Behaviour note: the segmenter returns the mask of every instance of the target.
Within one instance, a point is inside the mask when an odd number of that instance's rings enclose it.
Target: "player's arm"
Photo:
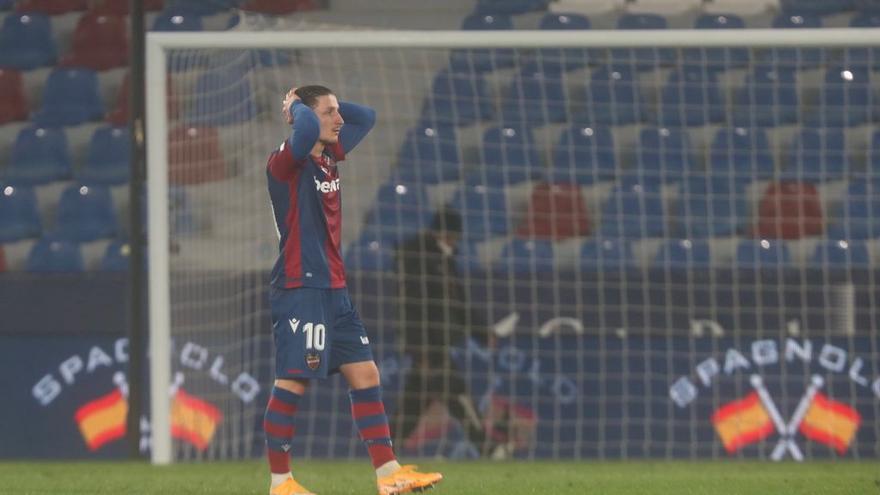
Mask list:
[[[376,121],[376,113],[374,109],[358,104],[347,102],[340,102],[340,107],[339,111],[342,117],[345,122],[340,132],[339,139],[344,152],[347,154],[363,139],[372,128]]]
[[[287,121],[292,123],[292,133],[279,148],[270,156],[268,165],[270,173],[278,180],[285,181],[290,180],[294,175],[297,167],[302,164],[309,154],[318,139],[320,132],[320,125],[317,117],[312,109],[305,105],[297,98],[290,102],[286,115],[290,115]]]

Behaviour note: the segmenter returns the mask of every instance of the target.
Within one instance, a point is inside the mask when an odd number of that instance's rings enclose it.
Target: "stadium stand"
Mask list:
[[[19,131],[13,145],[11,156],[4,175],[5,181],[16,184],[41,184],[70,178],[72,173],[72,165],[66,135],[63,129],[47,127],[29,126]]]
[[[22,75],[20,71],[13,69],[6,69],[0,68],[0,125],[10,122],[26,120],[29,115],[28,106],[24,90]]]
[[[32,116],[33,123],[47,127],[62,126],[71,126],[104,118],[104,106],[101,98],[97,73],[92,69],[56,67],[49,75],[43,90],[42,106]]]
[[[6,15],[0,30],[0,67],[27,70],[54,65],[57,59],[57,49],[52,33],[50,20],[46,15],[38,13],[20,13]]]
[[[75,243],[44,237],[34,244],[28,255],[25,268],[26,272],[38,273],[81,272],[85,270],[85,262],[79,245]]]
[[[51,234],[52,238],[79,243],[112,238],[119,234],[119,229],[110,192],[106,186],[73,184],[64,190],[58,204],[58,214],[55,229]]]
[[[100,71],[128,65],[129,47],[125,19],[120,16],[89,12],[80,17],[73,35],[71,46],[71,52],[60,61],[62,66],[83,67]]]
[[[130,176],[131,140],[130,132],[127,127],[118,127],[104,126],[95,130],[90,140],[86,161],[76,175],[79,180],[86,184],[95,184],[116,185],[128,183]]]
[[[0,188],[0,243],[12,242],[23,239],[39,237],[42,232],[42,223],[37,206],[36,194],[31,186],[15,186],[4,183]]]
[[[590,235],[590,216],[580,189],[577,185],[560,183],[553,184],[539,183],[533,189],[529,202],[525,219],[516,232],[517,236],[523,238],[549,239],[555,241],[559,241],[573,237],[585,237]]]

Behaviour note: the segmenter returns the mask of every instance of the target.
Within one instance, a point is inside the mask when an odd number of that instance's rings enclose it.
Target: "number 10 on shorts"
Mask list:
[[[313,349],[321,352],[325,346],[325,326],[322,324],[314,324],[309,322],[304,325],[303,330],[306,339],[305,344],[305,349]]]

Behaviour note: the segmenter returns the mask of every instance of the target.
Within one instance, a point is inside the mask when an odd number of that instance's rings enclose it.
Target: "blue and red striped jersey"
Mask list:
[[[319,134],[318,118],[310,108],[297,101],[292,107],[294,119],[293,132],[268,158],[267,171],[269,196],[279,237],[279,255],[271,273],[271,286],[278,288],[312,287],[317,288],[341,288],[346,286],[345,272],[341,252],[342,213],[341,208],[341,181],[337,163],[342,161],[375,124],[375,112],[370,108],[341,101],[339,110],[345,122],[340,131],[338,143],[325,147],[321,156],[310,155]]]

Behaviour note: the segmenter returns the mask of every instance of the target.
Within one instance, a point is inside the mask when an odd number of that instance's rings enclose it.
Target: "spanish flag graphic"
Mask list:
[[[89,450],[96,451],[107,443],[124,437],[126,433],[126,417],[128,409],[128,403],[121,390],[117,389],[110,393],[83,405],[76,412],[74,417]]]
[[[828,398],[821,393],[817,393],[806,412],[800,427],[801,433],[807,438],[833,447],[839,454],[843,454],[848,448],[861,422],[861,417],[858,411],[843,403]]]
[[[770,416],[761,401],[757,392],[752,392],[744,398],[724,405],[713,414],[712,422],[727,452],[732,453],[747,445],[762,440],[774,432],[774,426]]]
[[[210,443],[223,416],[218,408],[207,402],[188,394],[181,388],[176,393],[172,403],[171,419],[172,437],[188,442],[200,450],[205,450]]]

